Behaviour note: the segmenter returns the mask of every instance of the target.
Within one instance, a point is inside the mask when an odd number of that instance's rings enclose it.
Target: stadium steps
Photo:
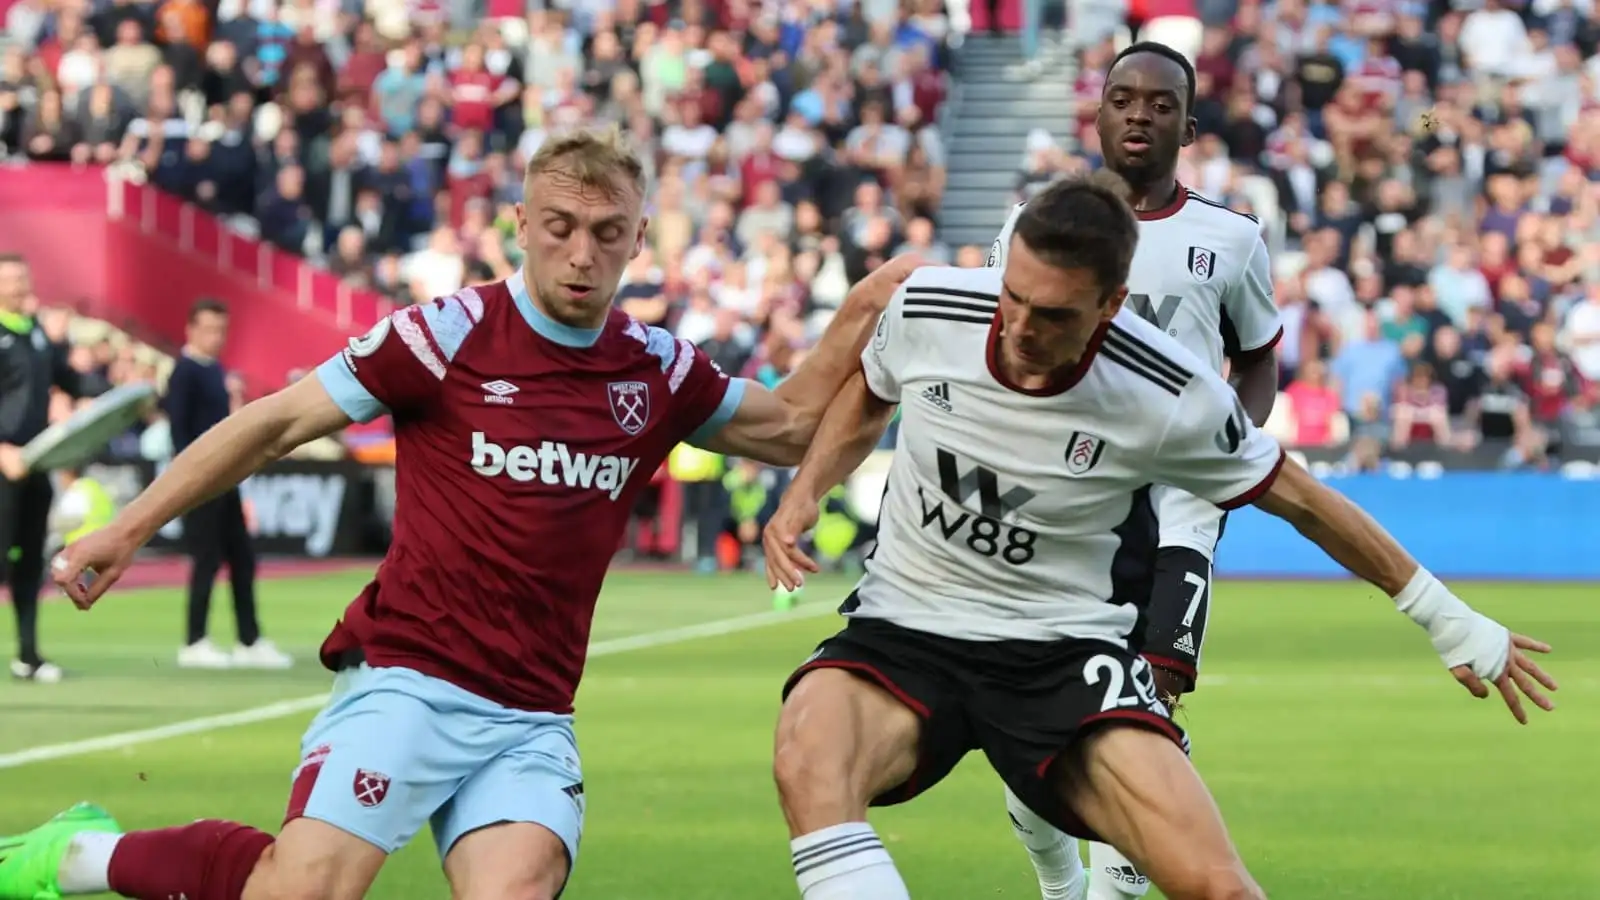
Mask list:
[[[960,97],[946,131],[948,183],[939,218],[944,241],[953,246],[975,244],[987,250],[1013,204],[1013,190],[1030,131],[1043,127],[1065,146],[1073,146],[1075,121],[1071,105],[1071,88],[1077,65],[1069,50],[1048,33],[1042,43],[1037,76],[1022,72],[1020,43],[1014,35],[971,34],[962,47],[958,73]]]

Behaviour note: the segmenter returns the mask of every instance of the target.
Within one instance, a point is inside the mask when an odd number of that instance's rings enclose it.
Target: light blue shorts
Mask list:
[[[329,703],[312,722],[302,741],[302,762],[295,772],[286,821],[302,816],[323,821],[391,853],[408,843],[425,823],[430,823],[441,859],[468,832],[503,822],[530,822],[549,828],[564,842],[571,865],[576,863],[585,809],[581,769],[570,715],[521,711],[502,706],[442,680],[405,668],[360,666],[337,674]]]

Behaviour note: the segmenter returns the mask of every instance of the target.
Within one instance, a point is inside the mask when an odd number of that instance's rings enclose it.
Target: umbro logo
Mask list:
[[[1185,632],[1173,645],[1174,649],[1178,650],[1191,655],[1196,654],[1196,649],[1193,638],[1192,632]]]
[[[484,400],[489,403],[504,405],[513,405],[512,395],[520,391],[519,387],[505,380],[495,380],[481,384],[481,388],[485,391]]]
[[[948,382],[940,382],[925,389],[921,395],[923,399],[946,412],[954,411],[950,398]]]

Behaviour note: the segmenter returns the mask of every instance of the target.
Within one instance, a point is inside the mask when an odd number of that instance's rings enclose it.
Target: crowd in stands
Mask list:
[[[941,1],[604,0],[525,11],[518,2],[436,3],[401,0],[9,0],[0,58],[0,143],[13,158],[120,166],[360,285],[408,302],[506,275],[518,263],[510,208],[520,195],[522,162],[552,133],[581,123],[616,122],[646,150],[655,183],[648,249],[630,269],[620,301],[640,321],[663,324],[707,348],[724,368],[774,382],[796,364],[854,280],[892,253],[915,248],[936,261],[981,265],[980,248],[944,246],[937,227],[946,160],[939,131],[956,33]],[[1108,26],[1179,14],[1206,24],[1196,50],[1198,142],[1186,152],[1179,177],[1198,191],[1260,216],[1274,256],[1287,335],[1279,348],[1286,390],[1274,428],[1297,445],[1364,444],[1369,452],[1431,442],[1456,448],[1503,441],[1511,463],[1538,463],[1565,438],[1593,429],[1600,392],[1600,34],[1591,0],[1308,3],[1304,0],[1140,0],[1107,16],[1121,0],[1069,5],[1087,26],[1065,33],[1078,47],[1078,133],[1039,136],[1017,177],[1023,197],[1061,172],[1098,165],[1092,114],[1117,39]]]
[[[1196,55],[1198,140],[1185,154],[1179,178],[1199,192],[1259,216],[1274,254],[1276,290],[1287,328],[1279,353],[1285,391],[1272,427],[1301,447],[1352,443],[1357,462],[1372,466],[1387,449],[1421,445],[1504,449],[1507,465],[1542,464],[1567,440],[1595,441],[1600,391],[1600,26],[1592,0],[1458,0],[1454,3],[1351,0],[1344,2],[1209,0],[1134,3],[1127,20],[1186,14],[1203,20]],[[1057,143],[1048,136],[1032,145],[1017,178],[1022,198],[1061,172],[1098,164],[1093,115],[1115,40],[1103,32],[1083,35],[1075,97],[1080,128]]]

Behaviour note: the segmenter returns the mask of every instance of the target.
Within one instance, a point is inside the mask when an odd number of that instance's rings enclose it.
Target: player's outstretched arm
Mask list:
[[[347,427],[352,422],[317,376],[307,376],[286,389],[247,405],[205,433],[174,459],[167,469],[117,516],[112,524],[67,547],[52,564],[52,578],[82,609],[92,605],[121,574],[136,553],[163,525],[244,480],[250,475],[304,443]],[[92,571],[93,579],[82,577]]]
[[[795,589],[803,583],[804,573],[820,570],[815,561],[799,549],[798,538],[817,523],[821,499],[860,465],[879,443],[897,405],[875,395],[864,372],[859,370],[844,383],[825,413],[810,446],[763,534],[769,587]]]
[[[1518,722],[1528,722],[1519,691],[1545,711],[1555,707],[1541,687],[1554,692],[1558,684],[1528,656],[1528,652],[1549,653],[1549,645],[1513,632],[1467,605],[1414,559],[1386,530],[1347,498],[1323,484],[1295,462],[1286,460],[1273,484],[1254,504],[1287,522],[1351,572],[1376,586],[1394,599],[1398,608],[1427,631],[1435,648],[1458,681],[1480,699],[1490,695],[1485,682],[1493,682]]]
[[[801,462],[834,396],[859,365],[858,360],[895,291],[924,261],[909,253],[890,260],[853,287],[817,345],[793,374],[772,391],[749,381],[733,417],[714,434],[692,442],[715,452],[755,459],[772,465],[791,466]]]

